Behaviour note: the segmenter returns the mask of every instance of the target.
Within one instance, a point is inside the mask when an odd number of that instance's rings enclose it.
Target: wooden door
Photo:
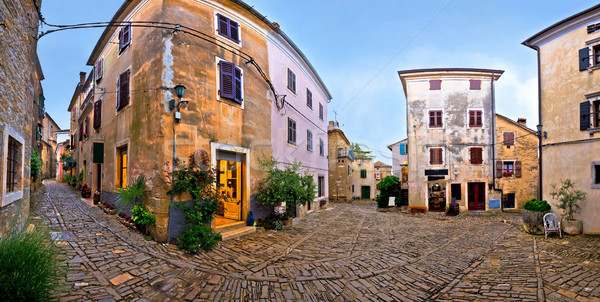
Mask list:
[[[237,220],[241,220],[241,203],[242,193],[241,189],[242,181],[242,167],[240,162],[224,160],[219,160],[218,164],[219,174],[219,189],[222,195],[227,196],[223,204],[223,214],[225,218]]]
[[[468,183],[468,195],[469,193],[468,210],[471,211],[485,211],[485,183]]]
[[[361,198],[364,199],[370,199],[370,186],[362,186],[361,189]]]

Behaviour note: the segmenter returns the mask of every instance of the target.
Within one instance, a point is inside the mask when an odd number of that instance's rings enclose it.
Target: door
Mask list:
[[[468,210],[471,211],[485,211],[485,183],[468,183],[468,195],[469,193]]]
[[[362,186],[361,189],[361,198],[364,199],[370,199],[370,186]]]
[[[242,166],[240,161],[218,160],[217,162],[219,190],[222,195],[226,196],[223,206],[223,216],[228,219],[239,220],[241,219],[242,182]]]

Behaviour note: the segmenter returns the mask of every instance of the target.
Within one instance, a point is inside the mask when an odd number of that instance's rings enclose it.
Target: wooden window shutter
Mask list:
[[[586,47],[579,50],[579,71],[587,70],[587,69],[590,65],[589,47]]]
[[[431,80],[429,81],[430,85],[430,90],[441,90],[441,80]]]
[[[230,39],[236,42],[239,42],[239,24],[236,22],[230,19],[229,20],[229,35]]]
[[[521,178],[522,174],[522,166],[521,161],[515,161],[514,172],[515,170],[515,177],[520,178]]]
[[[471,127],[475,126],[475,111],[471,110],[469,112],[469,126]]]
[[[443,151],[440,147],[438,150],[437,148],[437,163],[439,164],[443,164]]]
[[[470,90],[480,90],[481,88],[481,80],[469,80],[470,82]]]
[[[434,111],[430,111],[429,114],[429,126],[431,127],[435,126],[436,121],[435,117],[435,113]]]
[[[227,37],[229,37],[229,25],[228,18],[220,14],[217,14],[218,22],[218,31],[220,35]]]
[[[514,133],[512,132],[504,132],[503,135],[503,143],[506,145],[513,145],[514,143]]]
[[[437,123],[436,126],[441,127],[443,126],[442,117],[442,111],[438,111],[437,113],[436,122]]]
[[[406,144],[402,143],[399,145],[400,149],[399,147],[400,151],[401,156],[402,155],[406,154],[405,145]]]
[[[241,69],[235,66],[234,67],[234,91],[235,97],[234,99],[237,103],[242,104],[243,99],[242,98],[242,74]]]
[[[123,29],[124,33],[123,34],[124,46],[126,46],[130,44],[131,40],[131,23],[128,23]]]
[[[120,77],[121,79],[120,75],[117,79],[116,90],[116,109],[118,110],[120,107]]]
[[[103,70],[104,66],[103,58],[100,58],[96,63],[95,72],[96,70],[96,81],[98,81],[102,78],[103,74]]]
[[[502,178],[503,166],[502,161],[498,161],[500,160],[496,161],[496,178]]]
[[[235,91],[234,84],[234,64],[224,61],[219,61],[220,69],[220,81],[221,83],[220,96],[225,98],[234,99],[234,89]]]
[[[482,125],[482,111],[476,111],[475,114],[475,122],[477,126],[481,127]]]
[[[119,90],[120,98],[119,106],[118,108],[120,109],[124,107],[129,104],[130,98],[130,70],[126,71],[120,75],[120,86]]]
[[[591,121],[590,114],[590,109],[591,105],[589,101],[585,101],[585,102],[580,103],[580,130],[586,130],[590,128],[590,119]]]
[[[435,158],[435,153],[434,149],[430,149],[429,152],[430,150],[429,154],[430,158],[429,164],[434,164],[435,161],[434,156]]]
[[[98,101],[94,103],[93,125],[94,129],[97,129],[101,127],[101,115],[102,103],[102,99],[99,99]]]
[[[87,117],[85,118],[84,127],[84,135],[87,136],[89,135],[89,117]]]

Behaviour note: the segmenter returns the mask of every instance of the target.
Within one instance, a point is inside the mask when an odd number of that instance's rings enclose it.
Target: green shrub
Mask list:
[[[551,207],[547,202],[546,200],[542,200],[540,201],[535,198],[532,199],[525,202],[524,209],[531,211],[539,212],[543,212],[550,211]]]
[[[196,253],[201,250],[209,251],[213,249],[214,247],[222,238],[221,234],[217,233],[211,228],[205,225],[193,225],[188,228],[184,229],[178,238],[179,243],[178,246],[180,249],[188,251],[188,253]]]
[[[141,225],[155,225],[156,219],[153,215],[149,213],[145,205],[141,204],[143,205],[135,205],[132,209],[131,211],[132,215],[132,219],[136,224]]]
[[[381,193],[376,199],[379,208],[383,208],[388,206],[389,197],[395,197],[398,199],[400,195],[400,185],[401,183],[399,178],[395,176],[389,176],[384,177],[377,186]]]
[[[33,181],[35,181],[39,178],[43,162],[40,154],[33,150],[31,150],[30,170],[31,176],[33,179]]]
[[[284,227],[284,221],[288,219],[288,216],[284,214],[284,215],[271,214],[264,219],[262,224],[265,229],[270,230],[282,230]]]
[[[124,188],[118,188],[117,190],[119,194],[119,199],[118,203],[121,205],[128,205],[134,202],[142,202],[143,197],[149,192],[146,185],[146,179],[143,175],[139,175],[134,181],[131,185],[128,185]]]
[[[56,284],[56,279],[59,273],[59,267],[58,250],[52,241],[47,231],[39,229],[31,232],[23,232],[11,234],[4,238],[0,239],[0,296],[3,301],[48,301],[50,298],[50,293]]]

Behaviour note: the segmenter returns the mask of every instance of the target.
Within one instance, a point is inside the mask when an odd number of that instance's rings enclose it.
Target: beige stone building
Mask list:
[[[58,125],[47,112],[46,112],[42,121],[42,126],[40,130],[41,134],[40,142],[42,143],[42,148],[41,153],[43,164],[42,168],[41,175],[43,179],[55,178],[57,175],[56,167],[57,161],[56,152],[58,144],[57,141],[57,132],[62,131]]]
[[[328,148],[329,152],[328,161],[329,176],[328,180],[329,184],[329,197],[331,201],[346,202],[351,201],[353,196],[352,173],[352,167],[354,160],[354,155],[350,147],[350,143],[343,131],[339,127],[339,123],[330,120],[328,127]]]
[[[431,211],[443,211],[455,197],[462,211],[482,211],[499,207],[501,197],[499,191],[494,189],[494,158],[495,130],[494,83],[503,74],[502,70],[463,68],[435,68],[398,71],[407,101],[408,181],[409,207],[424,207]]]
[[[520,118],[516,121],[510,119],[500,114],[496,114],[496,188],[500,189],[502,194],[501,205],[502,209],[523,209],[523,206],[526,201],[537,197],[538,179],[539,175],[538,170],[538,139],[537,132],[527,127],[525,119]]]
[[[600,89],[598,85],[600,81],[600,4],[567,18],[552,25],[529,38],[523,44],[537,51],[539,76],[539,122],[542,126],[541,153],[541,197],[549,201],[555,212],[561,214],[561,210],[556,207],[557,201],[550,194],[553,184],[560,185],[560,181],[568,178],[575,182],[576,188],[587,192],[587,200],[581,203],[581,211],[574,217],[583,221],[583,233],[600,233],[600,167]]]
[[[381,180],[387,176],[393,175],[392,174],[392,166],[384,163],[380,161],[378,161],[374,163],[374,174],[376,194],[379,194],[379,189],[378,191],[377,186]]]
[[[352,164],[352,184],[351,191],[352,189],[353,198],[358,199],[369,199],[374,200],[376,196],[378,191],[376,187],[377,180],[376,179],[376,172],[374,163],[371,158],[366,158],[360,159],[356,158]]]

